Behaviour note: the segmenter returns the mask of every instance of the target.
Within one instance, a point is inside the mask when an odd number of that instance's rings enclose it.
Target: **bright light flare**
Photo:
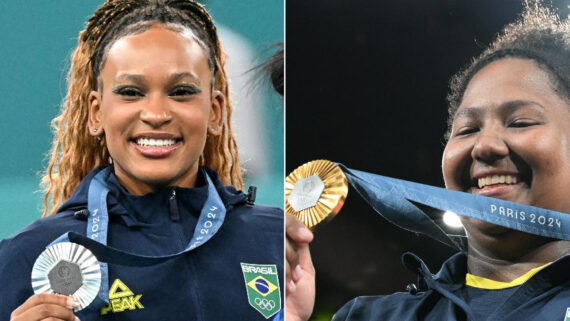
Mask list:
[[[446,225],[452,228],[462,228],[463,226],[460,219],[458,215],[452,212],[448,211],[446,211],[443,215],[443,220]]]

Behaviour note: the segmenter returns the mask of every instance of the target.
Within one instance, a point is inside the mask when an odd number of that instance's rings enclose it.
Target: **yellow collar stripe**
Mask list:
[[[490,290],[503,289],[518,286],[524,283],[528,280],[535,274],[547,266],[552,263],[547,263],[547,264],[534,268],[519,277],[515,279],[510,282],[505,282],[497,281],[474,275],[467,273],[466,278],[465,284],[472,287],[484,289],[492,289]]]

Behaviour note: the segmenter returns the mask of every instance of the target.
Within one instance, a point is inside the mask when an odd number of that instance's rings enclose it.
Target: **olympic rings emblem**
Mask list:
[[[274,307],[275,309],[275,301],[273,300],[269,300],[265,299],[255,298],[255,304],[256,304],[263,310],[272,310]]]

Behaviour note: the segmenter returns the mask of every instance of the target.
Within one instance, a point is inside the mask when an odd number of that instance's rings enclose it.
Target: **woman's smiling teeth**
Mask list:
[[[137,145],[148,147],[164,147],[171,146],[176,144],[176,140],[174,139],[165,139],[145,138],[139,138],[135,141]]]
[[[517,182],[517,177],[514,175],[488,175],[490,176],[483,177],[478,179],[478,186],[480,189],[483,188],[488,187],[492,185],[503,184],[516,184]]]

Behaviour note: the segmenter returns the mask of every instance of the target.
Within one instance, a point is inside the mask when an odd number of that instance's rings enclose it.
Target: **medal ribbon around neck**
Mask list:
[[[191,251],[204,244],[216,234],[224,221],[226,213],[226,209],[213,183],[207,174],[208,195],[203,207],[191,240],[183,251],[173,254],[161,256],[148,256],[136,254],[114,248],[106,245],[109,219],[107,209],[107,197],[109,190],[105,182],[111,171],[111,167],[107,167],[98,173],[90,182],[88,194],[88,209],[89,213],[86,236],[73,232],[67,232],[54,241],[50,245],[62,242],[71,242],[79,244],[87,248],[98,258],[102,274],[102,282],[96,305],[102,305],[108,302],[109,285],[107,264],[114,264],[126,266],[152,266],[179,257]]]
[[[393,224],[401,228],[415,232],[425,234],[441,242],[464,251],[466,245],[464,236],[448,234],[435,223],[430,216],[413,203],[421,204],[438,210],[451,212],[511,229],[551,238],[570,240],[570,214],[563,213],[550,210],[503,200],[416,183],[369,173],[348,168],[342,164],[337,164],[344,174],[349,182],[375,211]]]

